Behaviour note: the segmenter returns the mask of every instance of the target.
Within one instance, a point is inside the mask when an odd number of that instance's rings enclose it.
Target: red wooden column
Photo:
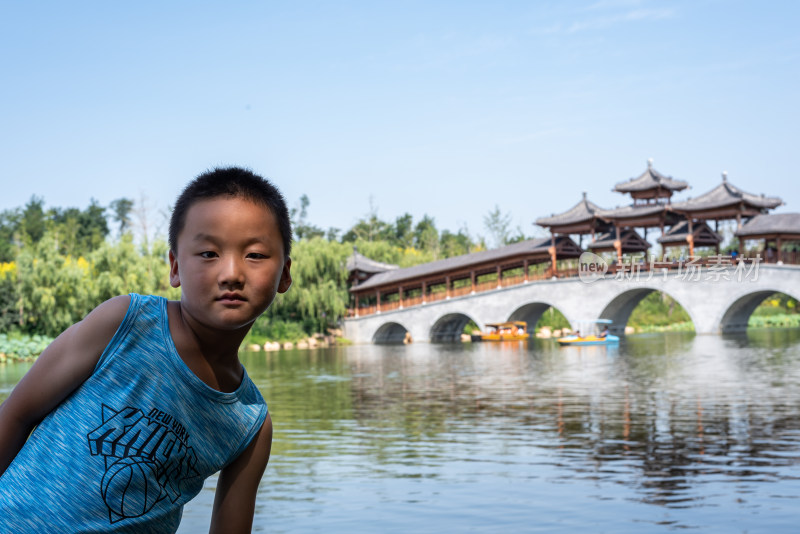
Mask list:
[[[694,247],[693,224],[692,219],[690,216],[688,219],[688,229],[687,242],[689,249],[689,257],[692,258],[694,257]]]
[[[502,282],[501,284],[502,278],[502,270],[500,265],[498,265],[496,269],[497,275],[497,288],[501,288],[502,286]]]
[[[422,301],[423,305],[426,301],[426,297],[427,284],[424,280],[422,283],[422,291],[421,293]]]
[[[404,307],[403,304],[403,286],[400,286],[398,289],[399,304],[399,308],[402,309]]]
[[[614,246],[616,251],[617,259],[617,263],[622,263],[622,247],[619,228],[618,224],[615,224],[616,238],[614,242]]]
[[[381,294],[380,290],[377,290],[376,293],[376,298],[377,296],[376,303],[376,310],[378,313],[382,310],[380,310],[381,300]]]
[[[738,252],[739,258],[743,257],[745,250],[745,242],[744,244],[745,239],[742,237],[738,237]],[[737,223],[737,231],[740,230],[742,225],[741,220],[741,213],[737,213],[736,219]]]
[[[556,243],[556,239],[554,234],[551,230],[551,245],[548,249],[551,259],[551,276],[556,276],[557,272],[557,264]]]
[[[448,299],[450,298],[450,287],[451,283],[449,274],[445,278],[446,293],[445,298]]]
[[[524,259],[523,264],[524,282],[526,283],[528,282],[529,270],[529,263],[528,259]]]

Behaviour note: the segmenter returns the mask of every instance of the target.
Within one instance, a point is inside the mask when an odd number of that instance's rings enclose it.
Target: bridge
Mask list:
[[[562,278],[524,280],[520,283],[504,286],[500,283],[493,289],[446,296],[437,300],[383,310],[379,308],[369,315],[345,318],[345,336],[357,343],[382,343],[401,342],[408,333],[415,342],[457,341],[470,319],[482,329],[488,323],[510,320],[526,320],[531,331],[544,312],[551,307],[559,310],[574,328],[581,320],[608,319],[613,320],[612,333],[622,334],[633,309],[648,294],[654,291],[662,292],[677,301],[690,316],[697,334],[716,334],[745,331],[751,313],[766,297],[779,292],[800,300],[800,265],[752,264],[745,269],[740,265],[705,265],[705,269],[669,268],[599,274],[594,277],[575,276]]]

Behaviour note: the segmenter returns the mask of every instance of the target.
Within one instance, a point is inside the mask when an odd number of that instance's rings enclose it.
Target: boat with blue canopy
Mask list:
[[[613,321],[606,319],[578,321],[579,328],[572,334],[558,338],[557,342],[562,346],[607,345],[619,343],[619,337],[609,332],[609,326]]]

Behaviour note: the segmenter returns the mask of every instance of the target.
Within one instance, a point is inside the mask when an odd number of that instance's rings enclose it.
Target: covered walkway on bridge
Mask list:
[[[577,266],[553,265],[551,261],[555,254],[563,260],[574,260],[580,257],[582,249],[567,236],[555,237],[555,248],[550,238],[532,239],[497,248],[440,260],[403,269],[389,268],[377,273],[362,281],[358,280],[350,289],[352,300],[350,315],[356,317],[369,314],[417,305],[458,296],[550,278],[557,275],[577,274]]]

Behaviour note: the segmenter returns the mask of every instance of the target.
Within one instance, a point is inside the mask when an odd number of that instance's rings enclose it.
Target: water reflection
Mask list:
[[[379,478],[397,484],[404,479],[428,479],[444,485],[480,483],[491,491],[501,484],[515,481],[551,489],[556,484],[605,486],[601,493],[585,497],[599,506],[617,494],[627,495],[621,515],[613,520],[630,527],[641,521],[670,528],[717,524],[716,514],[692,513],[687,521],[679,510],[726,507],[735,511],[730,517],[747,516],[750,503],[765,483],[770,484],[771,502],[795,496],[800,422],[798,411],[799,337],[797,331],[774,331],[724,338],[686,334],[633,336],[618,347],[558,347],[550,342],[504,345],[481,344],[465,345],[360,346],[311,356],[302,353],[283,356],[306,375],[292,386],[273,376],[265,386],[279,416],[290,413],[294,428],[283,431],[276,450],[305,459],[315,456],[350,458],[333,470],[346,480]],[[677,511],[668,520],[653,520],[641,505]],[[298,418],[294,410],[313,410],[317,418],[308,429],[309,419]],[[308,488],[307,498],[337,489],[324,486]],[[486,497],[461,503],[461,510],[485,504]],[[299,478],[293,462],[276,467]],[[409,492],[400,501],[417,502]],[[588,515],[584,527],[594,524]],[[541,471],[550,473],[542,482]]]
[[[652,532],[691,528],[705,532],[794,531],[800,482],[800,330],[750,331],[744,335],[720,337],[683,334],[630,336],[617,347],[561,347],[544,340],[507,344],[360,346],[320,350],[246,354],[244,363],[269,402],[275,426],[273,457],[260,489],[255,529],[273,532],[349,532],[574,531]],[[196,502],[187,507],[181,533],[207,529],[215,482],[213,478]]]

